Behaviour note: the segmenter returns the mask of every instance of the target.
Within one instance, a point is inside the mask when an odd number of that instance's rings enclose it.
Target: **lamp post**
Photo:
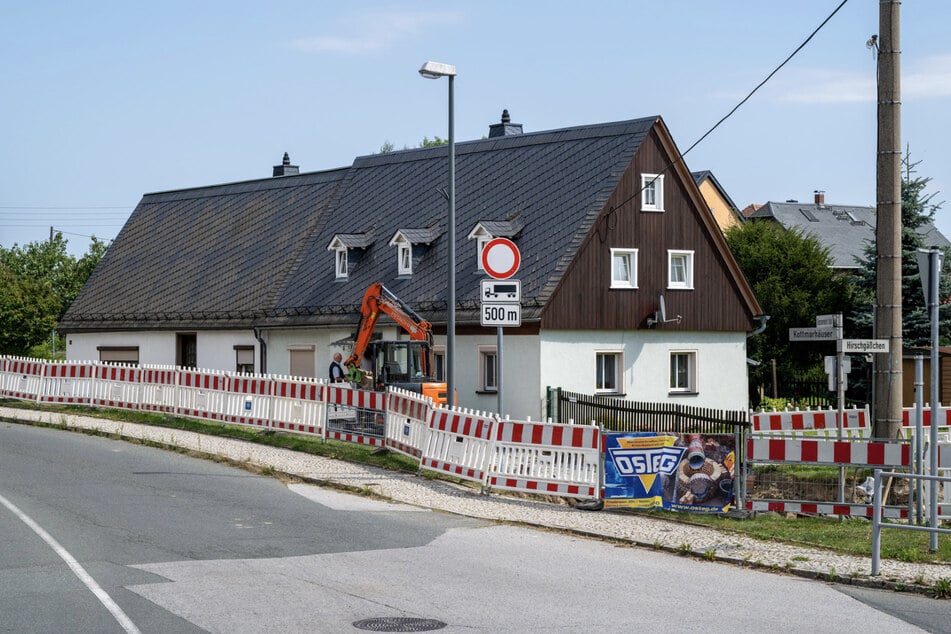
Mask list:
[[[455,404],[454,378],[456,289],[455,288],[455,158],[454,135],[454,101],[453,86],[456,70],[454,65],[428,61],[418,70],[421,76],[430,79],[448,78],[448,143],[449,169],[448,256],[448,301],[446,361],[447,403],[451,406]]]

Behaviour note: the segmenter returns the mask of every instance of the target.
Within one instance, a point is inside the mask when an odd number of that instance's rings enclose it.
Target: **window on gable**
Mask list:
[[[637,288],[637,249],[611,249],[611,288]]]
[[[335,277],[339,279],[348,277],[348,250],[345,248],[338,248],[336,251],[336,258]]]
[[[497,355],[495,347],[479,347],[480,378],[479,385],[480,391],[488,391],[492,392],[497,391],[498,387],[497,375]]]
[[[598,393],[620,393],[621,377],[621,353],[615,352],[598,352],[596,355],[596,380],[595,391]]]
[[[673,351],[670,355],[670,391],[681,393],[697,393],[696,376],[696,351]]]
[[[482,261],[482,254],[488,242],[492,240],[493,236],[485,232],[481,232],[476,236],[477,246],[477,266],[478,270],[485,270]]]
[[[641,211],[649,211],[660,212],[664,211],[664,176],[653,174],[641,174],[641,198],[642,202]]]
[[[668,288],[673,289],[694,289],[694,277],[693,273],[694,259],[694,251],[668,250]]]

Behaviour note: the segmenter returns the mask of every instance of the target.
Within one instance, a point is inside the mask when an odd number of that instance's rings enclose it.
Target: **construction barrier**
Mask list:
[[[194,418],[224,422],[226,418],[226,407],[228,392],[227,385],[230,379],[222,372],[205,370],[181,369],[178,374],[178,415]]]
[[[174,366],[147,365],[142,367],[139,397],[139,409],[146,411],[173,414],[177,412],[178,406],[178,369]]]
[[[327,420],[325,437],[347,442],[383,448],[385,444],[385,393],[372,391],[358,390],[346,384],[329,384],[325,389],[327,396]]]
[[[72,362],[47,363],[43,377],[42,388],[37,400],[42,403],[71,404],[91,404],[95,384],[94,367],[88,364]]]
[[[270,425],[274,429],[312,435],[323,435],[325,430],[326,412],[326,403],[322,392],[325,388],[318,380],[307,378],[275,377],[272,382]]]
[[[386,448],[419,460],[422,455],[422,449],[427,444],[431,417],[434,407],[432,400],[428,397],[397,388],[391,388],[388,393],[386,411]]]
[[[751,412],[750,418],[753,435],[778,435],[795,437],[812,436],[821,436],[827,438],[837,438],[839,431],[838,411],[833,409],[821,410]],[[871,435],[870,431],[869,414],[867,408],[860,409],[853,408],[844,410],[844,424],[842,428],[843,438],[867,438]]]
[[[3,374],[2,396],[22,400],[36,401],[41,394],[43,377],[45,369],[45,362],[31,359],[17,358],[7,358]]]
[[[597,426],[548,423],[518,422],[503,420],[496,423],[494,449],[488,475],[489,489],[501,489],[586,498],[600,498],[601,475],[600,462],[601,445],[600,430]]]
[[[98,364],[94,366],[96,383],[93,390],[92,405],[121,409],[139,409],[139,391],[142,369],[136,366],[112,364]]]
[[[265,375],[231,374],[224,390],[223,413],[222,420],[229,423],[268,428],[270,423],[272,400],[272,391],[274,387],[274,378]]]
[[[420,468],[444,472],[466,480],[487,484],[488,460],[492,453],[493,431],[497,420],[488,414],[454,408],[436,410],[431,419],[428,440],[420,460]]]

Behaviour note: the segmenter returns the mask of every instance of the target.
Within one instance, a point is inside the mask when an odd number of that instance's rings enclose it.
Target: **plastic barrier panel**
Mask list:
[[[600,466],[600,430],[595,426],[503,421],[498,421],[494,437],[496,441],[487,484],[492,488],[584,498],[600,498]]]
[[[42,391],[38,400],[42,403],[88,404],[92,402],[95,383],[94,366],[88,363],[67,362],[47,363]]]
[[[45,370],[46,362],[39,360],[19,358],[14,357],[6,359],[6,368],[3,376],[4,380],[2,395],[6,397],[22,400],[37,400],[42,392],[42,383]]]
[[[96,383],[93,392],[92,404],[98,406],[123,409],[138,409],[139,401],[139,387],[141,375],[141,368],[125,365],[102,364],[94,366]]]
[[[178,371],[174,366],[142,366],[139,396],[139,403],[140,409],[147,411],[175,414],[177,410],[178,398]]]
[[[432,400],[419,394],[396,388],[390,388],[386,410],[386,446],[390,449],[419,460],[429,437],[430,420],[434,407]]]
[[[385,393],[365,390],[358,390],[346,385],[335,384],[324,387],[327,398],[327,428],[326,437],[359,444],[382,447],[385,443]]]
[[[228,379],[224,373],[212,371],[185,369],[181,369],[178,373],[179,382],[178,389],[179,405],[177,414],[184,416],[209,420],[224,421]]]
[[[751,499],[746,501],[746,509],[753,511],[765,511],[781,513],[790,513],[818,515],[831,515],[872,518],[875,508],[869,504],[840,504],[832,502],[793,502]],[[892,519],[908,519],[908,509],[894,506],[883,507],[883,516]]]
[[[906,443],[868,442],[857,442],[822,440],[762,439],[747,439],[747,460],[754,462],[795,463],[821,464],[846,466],[857,465],[895,467],[906,467],[910,465],[910,445]]]
[[[492,451],[494,427],[497,420],[488,414],[438,408],[432,415],[429,437],[426,448],[420,461],[420,468],[449,473],[463,479],[479,482],[485,485],[487,481],[487,463]]]
[[[307,434],[323,435],[326,409],[322,394],[323,387],[318,380],[307,378],[275,377],[272,382],[271,428]]]
[[[750,415],[753,435],[780,435],[794,437],[819,436],[829,439],[838,438],[838,410],[815,410],[755,412]],[[845,421],[843,428],[843,438],[865,438],[870,436],[869,414],[867,409],[844,409]]]
[[[263,375],[232,374],[226,388],[224,416],[224,420],[230,423],[263,427],[269,427],[271,418],[273,378]]]

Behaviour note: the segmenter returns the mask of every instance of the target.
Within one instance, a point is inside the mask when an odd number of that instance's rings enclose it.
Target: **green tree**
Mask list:
[[[902,203],[901,213],[902,273],[902,331],[903,345],[909,347],[931,347],[931,326],[917,262],[917,249],[931,247],[920,232],[922,227],[932,222],[942,203],[933,201],[938,192],[925,194],[931,178],[915,176],[920,162],[912,162],[910,152],[907,148],[902,161],[903,169],[901,189]],[[876,286],[876,245],[874,241],[866,247],[864,256],[860,261],[856,284],[858,292],[866,299],[855,312],[855,323],[861,330],[861,337],[872,337]],[[948,343],[951,338],[951,304],[939,303],[939,335],[942,343]],[[949,264],[949,250],[945,247],[944,272],[939,281],[939,298],[951,298],[951,279],[947,274]]]
[[[764,332],[749,339],[748,356],[761,364],[751,368],[751,379],[754,386],[771,385],[772,363],[776,364],[777,372],[785,381],[803,377],[822,378],[821,356],[830,353],[827,342],[789,342],[789,328],[813,326],[817,314],[849,313],[854,303],[854,293],[850,278],[834,271],[829,253],[815,237],[796,230],[787,230],[776,223],[765,221],[750,221],[729,230],[726,235],[727,241],[764,311],[770,318]]]
[[[106,250],[106,244],[94,237],[86,254],[77,259],[67,253],[67,240],[57,233],[51,241],[31,242],[23,247],[16,245],[9,249],[0,247],[0,354],[29,355],[34,347],[43,345],[49,340],[51,332],[77,295]]]

